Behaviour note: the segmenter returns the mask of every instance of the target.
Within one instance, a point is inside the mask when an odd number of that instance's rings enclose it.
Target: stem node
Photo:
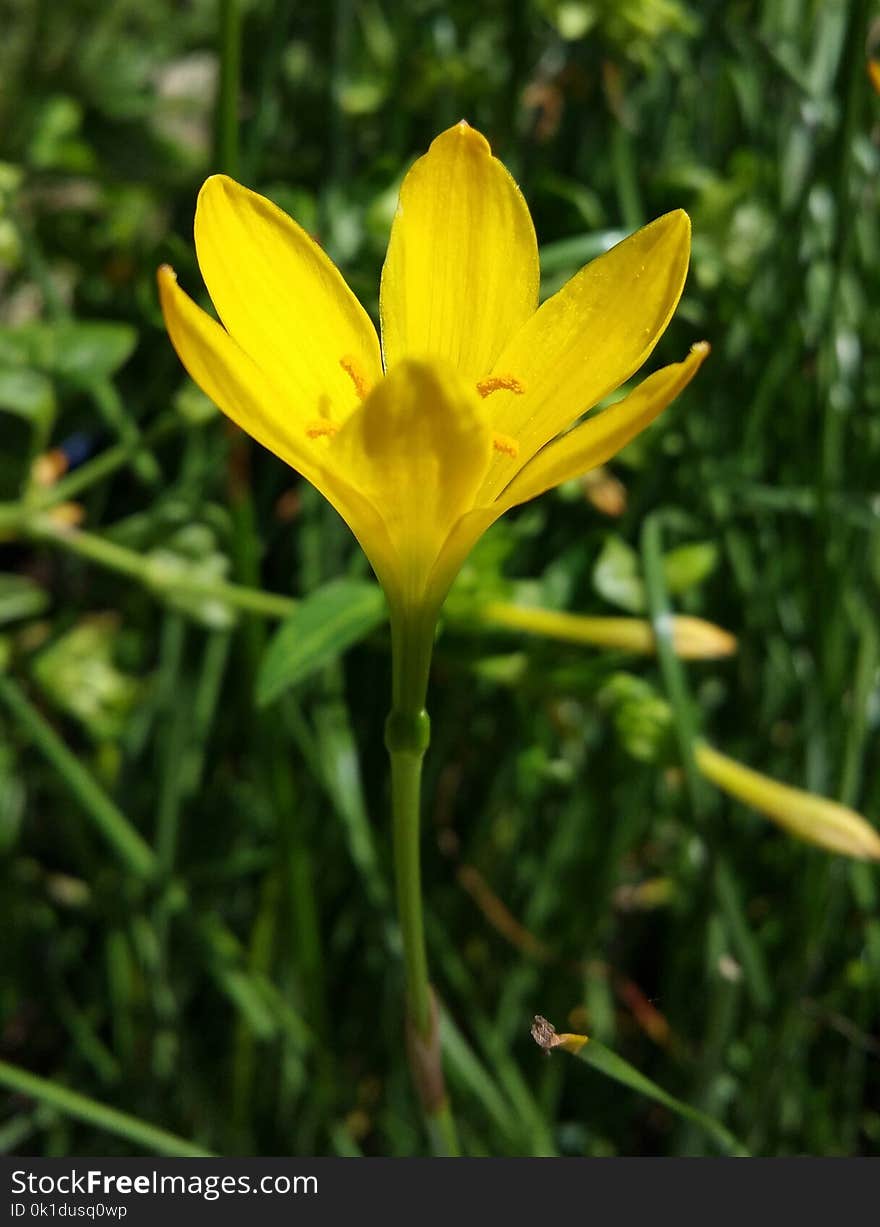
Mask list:
[[[388,716],[385,727],[385,744],[389,754],[408,753],[421,758],[427,750],[430,740],[430,719],[427,712],[423,709],[413,712],[395,708]]]

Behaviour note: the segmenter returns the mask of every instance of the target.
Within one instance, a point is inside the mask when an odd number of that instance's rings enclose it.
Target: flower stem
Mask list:
[[[419,821],[422,756],[405,751],[390,750],[394,857],[398,914],[403,940],[408,1008],[411,1020],[420,1036],[427,1036],[430,1028],[431,1004],[424,935],[420,859],[420,825]]]
[[[454,1123],[445,1091],[441,1059],[438,1009],[429,979],[425,944],[420,859],[420,805],[422,762],[430,740],[430,724],[425,704],[436,617],[432,614],[392,614],[392,708],[386,723],[385,739],[390,758],[396,898],[404,952],[406,997],[407,1049],[412,1074],[420,1099],[434,1153],[448,1155],[458,1153]]]

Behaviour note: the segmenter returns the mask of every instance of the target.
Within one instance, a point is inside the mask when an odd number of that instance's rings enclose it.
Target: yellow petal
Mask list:
[[[590,418],[540,451],[516,476],[498,499],[504,510],[537,496],[547,490],[604,463],[651,423],[693,378],[709,351],[709,344],[702,342],[693,346],[687,359],[680,363],[667,366],[649,376],[621,401]]]
[[[470,383],[486,377],[502,348],[536,309],[539,275],[536,239],[528,208],[514,180],[491,152],[486,138],[463,122],[438,136],[405,177],[382,276],[380,310],[384,361],[388,370],[408,354],[448,360]]]
[[[229,333],[278,386],[288,390],[291,410],[301,422],[330,414],[338,425],[359,402],[358,378],[364,388],[373,385],[382,373],[378,339],[373,324],[328,256],[296,223],[274,204],[225,176],[216,174],[205,182],[199,195],[195,223],[195,238],[200,269],[218,314]]]
[[[535,497],[549,488],[604,462],[650,422],[691,379],[709,350],[708,344],[703,342],[694,346],[685,362],[664,368],[650,376],[622,401],[589,420],[546,448],[524,468],[494,501],[486,501],[489,479],[484,480],[477,495],[475,508],[461,517],[445,542],[431,578],[431,585],[443,590],[451,583],[475,543],[502,514],[514,506]],[[497,465],[499,453],[495,450],[490,462],[489,477]]]
[[[398,557],[399,573],[396,591],[387,593],[392,604],[396,595],[408,603],[423,603],[427,577],[453,524],[473,505],[474,495],[484,476],[491,452],[491,440],[482,403],[474,390],[452,369],[432,362],[410,359],[398,365],[382,380],[329,444],[327,457],[380,513]]]
[[[880,834],[860,815],[851,809],[836,802],[778,782],[763,775],[720,753],[706,743],[698,743],[694,750],[695,761],[701,773],[725,792],[763,813],[791,834],[831,851],[863,859],[880,860]]]
[[[516,460],[500,454],[495,458],[483,495],[488,502],[534,453],[626,380],[646,361],[672,316],[684,286],[690,254],[690,222],[685,212],[678,210],[657,219],[585,267],[539,309],[498,356],[493,373],[517,380],[523,393],[500,390],[487,399],[494,429],[516,439],[520,448]]]
[[[159,269],[158,280],[161,305],[170,339],[188,373],[209,398],[240,427],[289,465],[311,478],[315,467],[311,462],[304,431],[291,424],[292,409],[289,399],[255,363],[234,339],[178,286],[175,272],[166,264]]]
[[[198,307],[178,285],[173,270],[163,265],[158,276],[161,303],[168,333],[186,370],[208,397],[233,421],[264,446],[315,484],[351,527],[383,583],[396,573],[395,557],[382,521],[370,503],[339,474],[332,471],[327,463],[329,457],[322,440],[310,440],[293,412],[290,396],[277,387],[218,323]]]

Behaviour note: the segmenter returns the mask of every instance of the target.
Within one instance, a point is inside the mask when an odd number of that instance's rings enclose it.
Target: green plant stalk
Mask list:
[[[645,582],[651,619],[654,627],[657,655],[665,687],[674,715],[674,728],[685,776],[688,795],[695,818],[700,821],[704,813],[703,787],[693,755],[693,746],[697,736],[696,722],[682,666],[672,644],[671,633],[672,619],[662,567],[662,536],[660,522],[655,512],[645,520],[641,540]]]
[[[406,1002],[407,1051],[413,1077],[425,1115],[431,1146],[436,1155],[458,1154],[457,1138],[443,1080],[438,1008],[429,979],[425,940],[420,857],[420,806],[422,765],[430,739],[430,722],[425,706],[437,611],[391,611],[392,666],[392,706],[386,723],[385,740],[390,759],[394,862],[397,908],[403,943]]]
[[[431,1018],[431,998],[424,933],[420,859],[420,824],[419,820],[422,755],[402,750],[390,750],[394,857],[397,907],[404,948],[408,1008],[412,1022],[421,1037],[429,1035]]]
[[[694,819],[705,835],[710,817],[706,788],[695,759],[694,749],[699,733],[683,664],[676,654],[671,637],[671,612],[663,571],[662,528],[659,516],[656,512],[648,516],[642,529],[641,546],[649,610],[655,633],[657,655],[666,692],[673,710],[676,737],[684,773],[688,798]],[[735,879],[724,856],[715,849],[712,839],[708,843],[712,865],[712,880],[714,895],[727,926],[727,932],[743,967],[754,1004],[762,1011],[768,1008],[772,999],[771,981],[758,944],[751,932],[736,886]]]
[[[34,540],[59,546],[106,568],[127,576],[161,594],[185,593],[223,601],[241,611],[254,613],[267,618],[285,618],[296,608],[297,602],[291,598],[226,581],[204,581],[165,567],[162,563],[98,535],[60,525],[44,514],[24,519],[17,530]]]
[[[43,488],[31,488],[27,497],[27,505],[34,510],[42,510],[73,499],[86,492],[92,485],[113,474],[136,457],[141,448],[148,449],[180,430],[187,424],[181,415],[168,414],[158,420],[152,428],[144,432],[135,443],[121,442],[106,448],[101,453],[73,470],[51,486]]]
[[[26,1095],[96,1128],[126,1139],[147,1152],[164,1156],[194,1158],[213,1157],[211,1152],[169,1132],[75,1092],[53,1081],[41,1078],[0,1060],[0,1083],[15,1093]]]
[[[216,153],[217,169],[233,177],[237,177],[239,154],[238,114],[241,58],[241,26],[239,0],[219,0],[219,34],[220,77],[217,111]]]

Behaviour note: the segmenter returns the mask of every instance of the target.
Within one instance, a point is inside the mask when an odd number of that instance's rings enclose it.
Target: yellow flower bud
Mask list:
[[[764,814],[791,834],[831,851],[861,859],[880,859],[880,834],[858,813],[839,803],[775,781],[735,761],[703,742],[695,747],[694,756],[697,767],[704,776],[723,791]]]

